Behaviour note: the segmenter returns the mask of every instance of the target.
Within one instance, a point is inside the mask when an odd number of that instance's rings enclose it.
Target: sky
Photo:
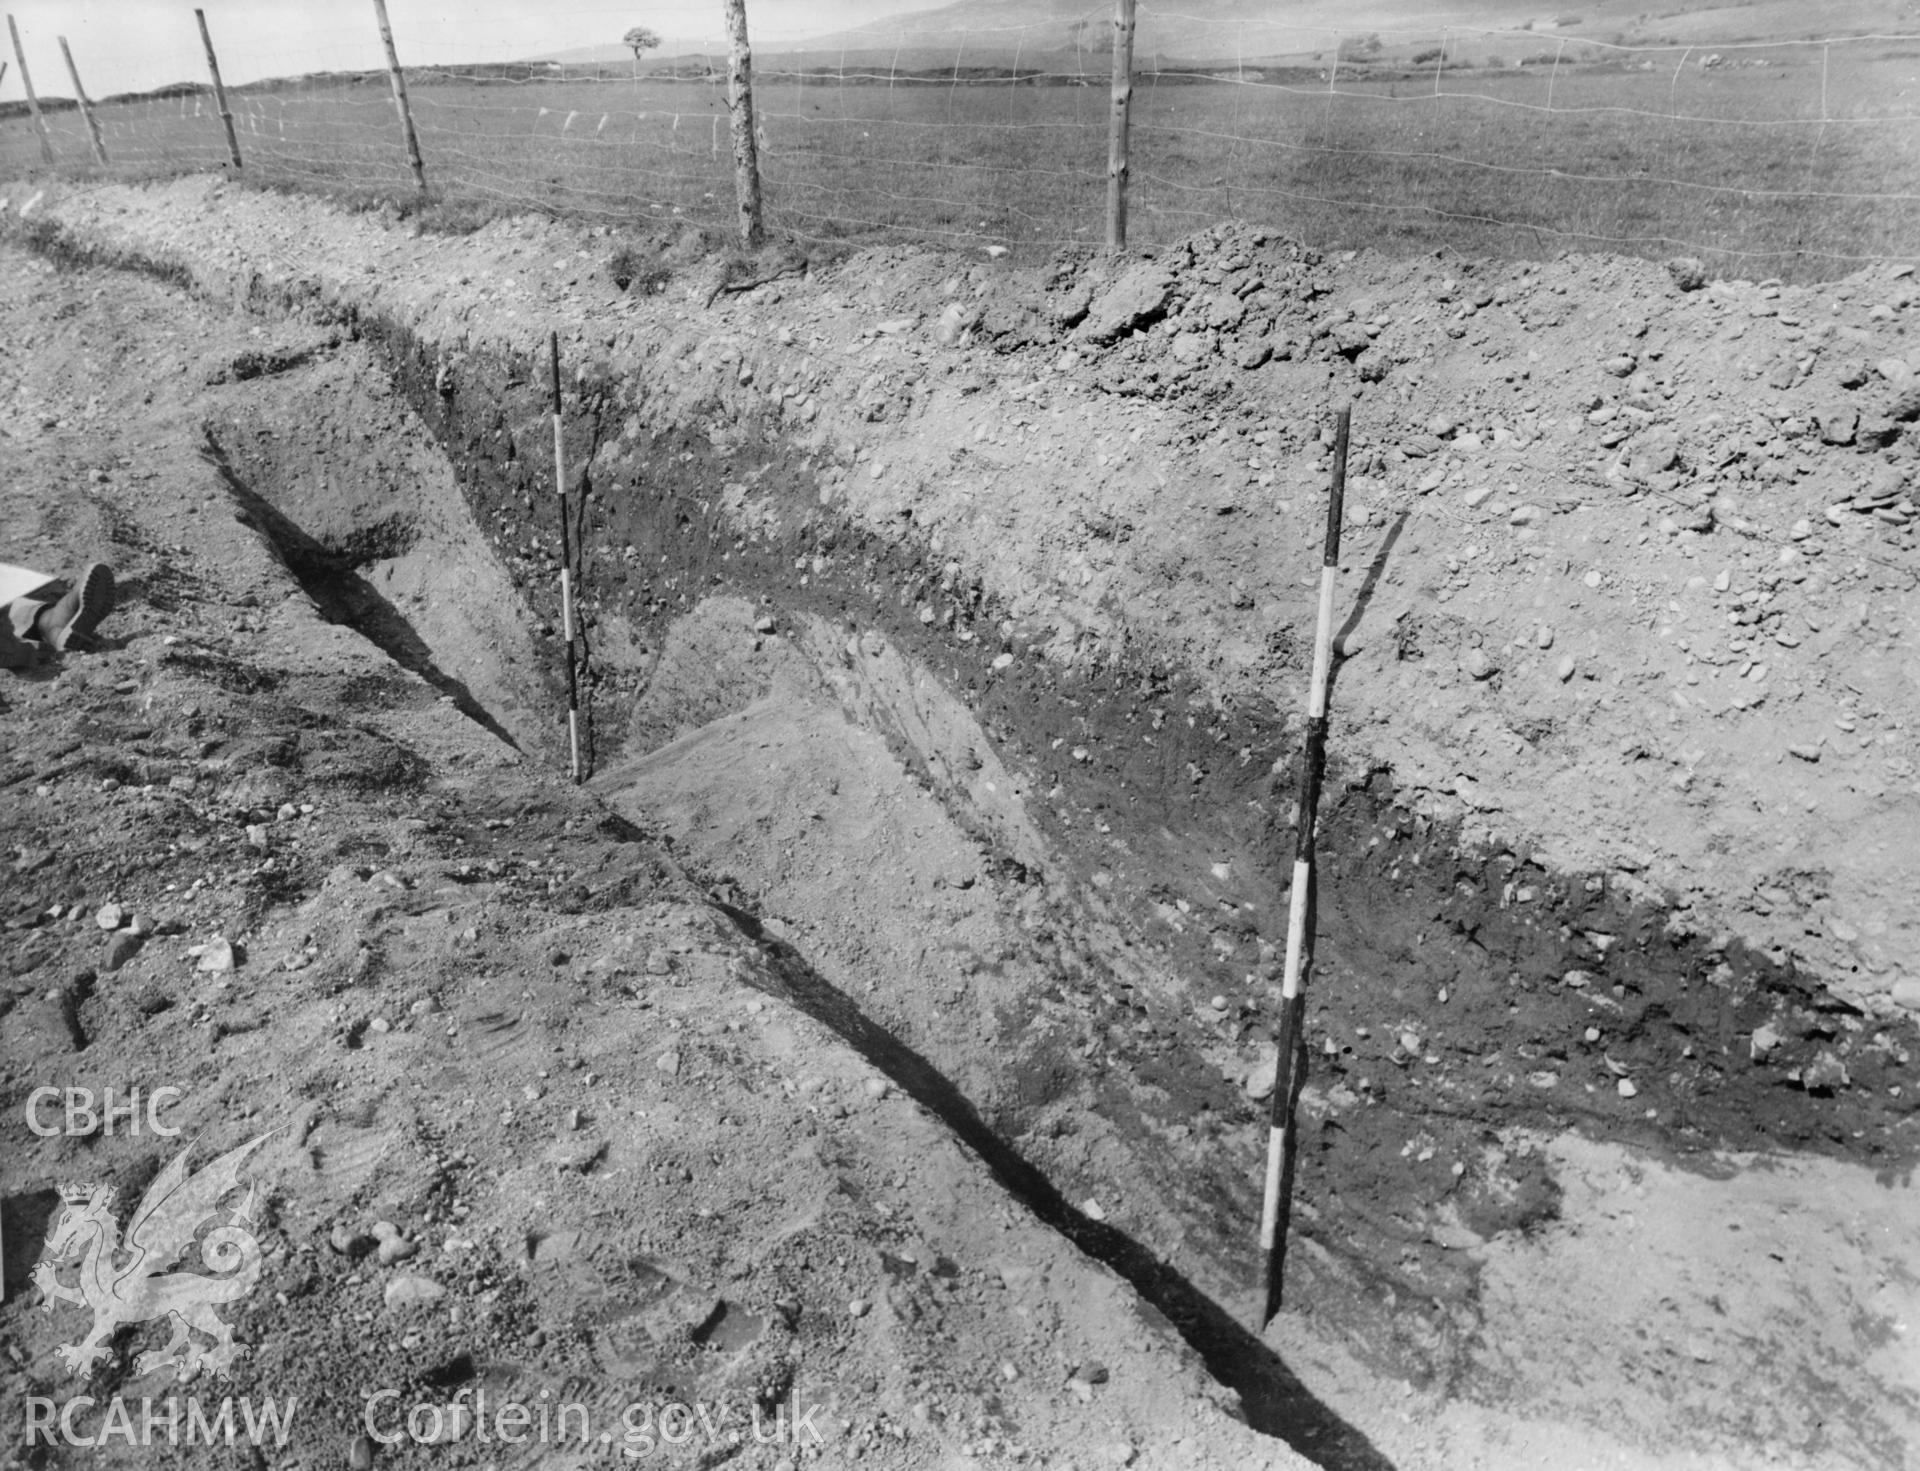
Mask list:
[[[402,65],[508,60],[618,41],[630,26],[645,25],[669,42],[718,48],[725,44],[722,0],[638,0],[625,4],[542,5],[538,0],[386,0]],[[56,37],[66,36],[86,91],[94,97],[206,78],[192,0],[4,0],[19,28],[35,90],[47,96],[73,94]],[[372,0],[198,0],[216,44],[223,80],[237,84],[267,76],[384,66]],[[948,0],[748,0],[750,32],[756,46],[782,45],[892,14],[935,8]],[[10,43],[0,53],[9,66],[0,81],[0,102],[24,96]]]

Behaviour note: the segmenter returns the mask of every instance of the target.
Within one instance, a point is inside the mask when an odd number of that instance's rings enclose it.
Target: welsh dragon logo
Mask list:
[[[79,1343],[58,1345],[56,1353],[67,1370],[85,1379],[110,1352],[108,1341],[122,1326],[170,1318],[173,1335],[164,1347],[141,1354],[135,1364],[136,1377],[171,1365],[182,1383],[204,1366],[226,1378],[239,1351],[230,1325],[216,1314],[217,1306],[243,1299],[259,1280],[263,1255],[253,1233],[256,1188],[241,1175],[245,1160],[270,1136],[264,1135],[189,1174],[190,1141],[155,1178],[128,1221],[123,1243],[113,1209],[117,1192],[105,1185],[61,1185],[64,1208],[51,1230],[33,1278],[50,1313],[62,1301],[92,1310],[93,1328]],[[204,1226],[219,1222],[198,1241],[201,1261],[213,1275],[167,1270],[181,1261]],[[223,1210],[219,1202],[244,1184],[248,1193],[236,1206]],[[78,1258],[77,1282],[68,1286],[58,1274]],[[212,1348],[201,1348],[195,1333],[212,1340]]]

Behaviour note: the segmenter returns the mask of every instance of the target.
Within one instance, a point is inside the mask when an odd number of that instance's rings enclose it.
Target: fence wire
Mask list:
[[[1800,41],[1705,45],[1677,30],[1591,34],[1574,16],[1547,30],[1454,27],[1356,34],[1144,8],[1139,13],[1131,111],[1130,244],[1151,248],[1224,219],[1253,223],[1323,247],[1537,256],[1567,249],[1696,256],[1735,274],[1814,279],[1920,254],[1920,35],[1839,35]],[[755,96],[763,190],[771,229],[809,240],[917,239],[1041,252],[1103,240],[1113,30],[1105,8],[1081,16],[972,28],[891,33],[871,28],[828,44],[756,32]],[[533,210],[635,227],[683,221],[726,230],[735,216],[724,54],[607,61],[529,61],[524,43],[475,43],[457,66],[406,55],[406,0],[392,0],[431,195],[447,205]],[[376,29],[334,10],[324,36],[247,33],[228,20],[216,36],[246,176],[270,183],[406,205],[414,191]],[[225,166],[227,143],[209,88],[195,79],[154,94],[95,102],[110,165],[96,169],[80,114],[57,94],[51,35],[26,38],[60,170],[137,178]],[[0,166],[15,174],[42,166],[15,70],[0,80]],[[190,10],[181,8],[181,76],[205,76]],[[627,17],[605,11],[610,41]],[[332,69],[311,70],[319,46]]]

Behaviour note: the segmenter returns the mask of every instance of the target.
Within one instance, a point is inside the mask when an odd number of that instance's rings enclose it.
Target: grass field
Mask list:
[[[1672,58],[1600,67],[1499,66],[1384,78],[1342,74],[1335,89],[1302,71],[1244,73],[1242,81],[1145,74],[1136,85],[1130,213],[1135,244],[1168,240],[1225,217],[1263,223],[1323,247],[1541,257],[1564,249],[1700,255],[1725,274],[1810,279],[1839,275],[1874,257],[1912,259],[1920,249],[1920,51],[1880,44],[1846,47],[1844,57],[1795,46],[1741,54],[1747,64],[1707,69]],[[1108,102],[1104,85],[926,81],[888,85],[772,74],[758,87],[766,194],[774,225],[805,237],[856,241],[892,235],[1037,250],[1103,238]],[[716,81],[456,81],[416,78],[411,89],[429,186],[451,206],[522,207],[629,224],[677,216],[721,225],[731,219],[732,178],[723,89]],[[234,98],[247,174],[267,183],[405,201],[412,187],[385,78],[378,78],[248,89]],[[142,175],[221,166],[226,146],[210,98],[182,97],[101,107],[112,172]],[[62,169],[89,172],[86,138],[76,112],[49,115]],[[29,122],[0,121],[0,165],[19,172],[39,159]]]

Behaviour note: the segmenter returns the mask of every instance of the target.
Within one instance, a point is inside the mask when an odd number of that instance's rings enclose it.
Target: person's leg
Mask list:
[[[74,585],[64,591],[57,600],[44,605],[33,621],[31,635],[56,650],[64,650],[71,639],[88,637],[111,610],[114,604],[115,586],[111,569],[103,563],[95,563],[88,566]]]
[[[42,652],[40,645],[32,640],[31,628],[41,609],[41,604],[22,598],[13,601],[0,610],[0,668],[9,669],[31,668],[39,663]]]

